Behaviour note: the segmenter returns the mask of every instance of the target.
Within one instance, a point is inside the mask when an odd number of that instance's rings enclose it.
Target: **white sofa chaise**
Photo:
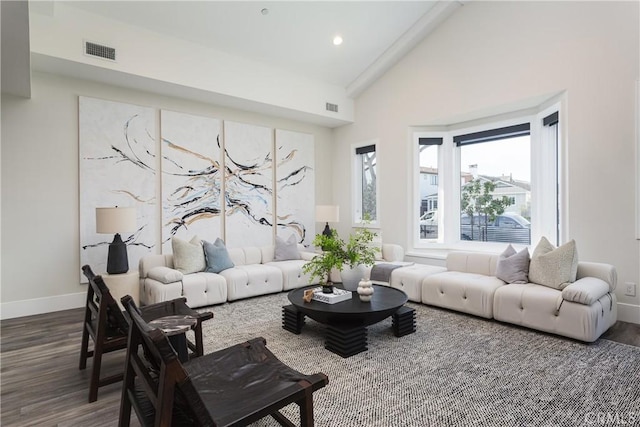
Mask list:
[[[494,319],[564,336],[588,342],[594,342],[607,330],[617,322],[617,301],[614,291],[618,277],[615,268],[608,264],[588,262],[578,262],[577,280],[561,290],[531,283],[525,284],[509,284],[496,290],[494,301]]]
[[[506,283],[495,276],[499,255],[494,254],[463,252],[450,252],[446,260],[447,271],[426,276],[422,283],[422,302],[428,304],[514,324],[587,342],[594,342],[617,321],[616,297],[613,292],[617,279],[615,267],[609,264],[589,262],[578,262],[576,281],[560,290],[534,283]]]

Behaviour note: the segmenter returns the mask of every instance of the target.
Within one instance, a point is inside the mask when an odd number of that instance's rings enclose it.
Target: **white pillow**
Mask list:
[[[296,235],[291,234],[287,241],[284,240],[278,236],[276,236],[275,243],[275,252],[274,259],[275,261],[294,260],[301,260],[301,255],[297,245]]]
[[[591,305],[609,292],[609,284],[606,282],[600,279],[592,277],[585,277],[567,286],[562,290],[562,295],[563,299],[569,301],[587,305]]]
[[[153,279],[165,284],[181,281],[183,277],[183,275],[180,271],[163,266],[158,266],[149,270],[147,274],[147,278]]]
[[[173,254],[173,262],[175,269],[184,274],[187,274],[204,271],[207,266],[204,252],[202,244],[200,240],[196,235],[188,242],[185,240],[175,237],[171,239]]]
[[[578,260],[577,250],[575,241],[573,240],[557,248],[553,245],[543,236],[535,249],[531,258],[529,270],[529,281],[538,284],[561,290],[576,280]]]

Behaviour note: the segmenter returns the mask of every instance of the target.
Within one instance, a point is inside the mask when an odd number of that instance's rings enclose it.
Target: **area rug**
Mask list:
[[[336,427],[369,426],[389,427],[402,426],[537,426],[632,425],[640,425],[640,348],[601,339],[591,345],[547,334],[419,304],[408,304],[417,311],[417,332],[400,338],[393,336],[390,319],[368,328],[368,351],[345,359],[324,349],[323,326],[308,318],[301,334],[296,335],[282,329],[282,306],[288,304],[286,292],[234,302],[208,308],[215,313],[214,319],[204,323],[205,351],[210,352],[258,336],[265,337],[268,347],[284,362],[304,373],[323,372],[329,377],[329,384],[314,394],[316,426]],[[291,404],[283,412],[297,421],[297,406]],[[278,425],[268,417],[253,425],[260,426]]]

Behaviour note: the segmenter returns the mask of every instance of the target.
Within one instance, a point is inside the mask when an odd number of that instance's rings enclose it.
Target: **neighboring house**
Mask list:
[[[511,205],[506,208],[504,212],[510,212],[518,214],[526,218],[530,218],[531,202],[531,192],[530,183],[525,181],[515,180],[510,176],[505,176],[495,177],[484,175],[478,175],[478,179],[482,181],[490,181],[495,183],[496,187],[492,194],[495,198],[498,198],[504,196],[511,198]]]
[[[485,175],[476,175],[476,177],[482,181],[490,181],[496,183],[496,189],[492,194],[496,197],[506,196],[512,198],[512,204],[506,208],[505,212],[509,212],[516,213],[526,218],[530,218],[531,196],[530,182],[515,180],[510,176],[504,176],[496,177]],[[435,168],[421,167],[420,180],[420,188],[421,204],[420,215],[438,208],[438,170]],[[463,172],[461,175],[461,185],[463,186],[475,179],[472,173]]]

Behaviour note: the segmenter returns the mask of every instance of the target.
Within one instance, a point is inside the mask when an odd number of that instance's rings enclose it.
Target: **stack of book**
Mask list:
[[[313,295],[312,299],[318,301],[329,304],[333,304],[347,300],[352,298],[352,293],[353,292],[335,288],[333,288],[333,293],[323,293],[322,289],[323,288],[319,287],[314,289]]]

